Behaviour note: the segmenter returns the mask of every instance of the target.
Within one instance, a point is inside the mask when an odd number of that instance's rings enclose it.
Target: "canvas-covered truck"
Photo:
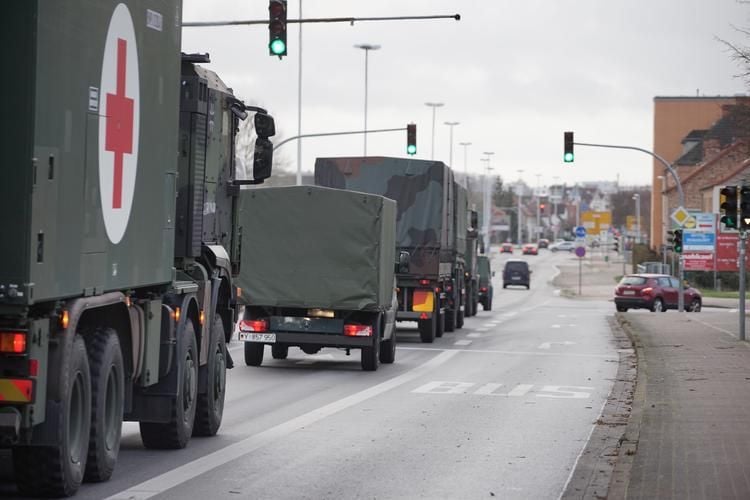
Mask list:
[[[467,198],[465,192],[455,181],[451,169],[442,162],[383,157],[341,157],[337,158],[317,158],[315,165],[315,184],[330,187],[377,194],[397,201],[397,225],[396,248],[410,253],[410,271],[397,274],[399,308],[397,321],[417,321],[422,342],[432,342],[446,331],[451,331],[463,325],[465,290],[464,282],[467,221]]]
[[[311,186],[253,189],[243,198],[240,218],[244,232],[258,237],[249,238],[242,249],[262,264],[243,267],[238,280],[245,309],[239,325],[239,339],[244,342],[245,363],[250,366],[261,366],[266,345],[270,345],[273,359],[286,359],[290,347],[295,346],[308,354],[314,354],[326,347],[361,350],[361,367],[366,371],[375,371],[380,363],[394,363],[396,347],[395,317],[397,305],[395,286],[395,265],[396,203],[382,196]],[[400,266],[407,265],[405,257],[401,257]]]
[[[150,448],[182,448],[193,435],[214,435],[221,426],[228,355],[225,344],[237,318],[235,276],[240,268],[239,184],[235,179],[234,138],[239,120],[246,118],[248,109],[214,73],[197,65],[208,57],[180,55],[181,2],[174,0],[156,2],[93,0],[70,2],[20,0],[4,5],[0,26],[3,40],[13,44],[4,61],[15,74],[3,80],[3,95],[9,96],[0,115],[0,372],[0,447],[12,449],[15,478],[21,493],[36,496],[71,496],[83,481],[104,481],[112,475],[117,460],[123,420],[138,421],[143,444]],[[260,182],[270,174],[272,118],[256,112],[257,146],[253,173],[246,183]]]
[[[465,262],[465,286],[466,290],[465,311],[465,316],[470,317],[477,314],[479,299],[479,279],[477,263],[477,259],[479,252],[478,212],[475,210],[469,210],[469,223],[467,228]]]

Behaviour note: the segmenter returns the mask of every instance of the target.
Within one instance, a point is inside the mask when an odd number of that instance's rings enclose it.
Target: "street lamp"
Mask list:
[[[357,44],[353,47],[365,50],[365,69],[364,114],[364,156],[367,156],[367,116],[368,94],[368,59],[369,51],[380,49],[380,45],[368,44]]]
[[[434,148],[435,126],[435,120],[436,108],[441,107],[445,104],[444,103],[434,102],[426,102],[425,105],[432,108],[432,121],[431,154],[431,159],[434,160]]]
[[[557,213],[557,203],[558,197],[562,197],[560,188],[559,184],[560,176],[553,176],[554,185],[556,189],[556,195],[552,198],[553,204],[553,210],[554,218],[552,222],[553,226],[554,239],[557,239],[559,223]]]
[[[491,244],[490,231],[490,225],[491,211],[490,207],[491,203],[490,186],[490,172],[492,168],[490,165],[490,157],[496,153],[486,151],[482,153],[487,157],[483,160],[487,163],[486,167],[487,171],[485,178],[483,212],[483,222],[485,238],[485,248],[489,249],[489,245]]]
[[[458,144],[464,147],[464,167],[465,183],[465,187],[468,191],[469,188],[468,183],[468,178],[467,157],[467,147],[473,144],[470,142],[461,142]]]
[[[453,149],[453,127],[460,124],[459,122],[455,121],[451,122],[447,121],[443,123],[448,126],[449,126],[450,130],[449,140],[450,142],[449,157],[449,165],[452,169],[453,167],[452,159]]]
[[[517,242],[520,246],[522,242],[522,223],[521,225],[522,217],[522,193],[521,189],[522,179],[521,177],[524,170],[522,169],[517,170],[519,175],[519,179],[517,183]]]
[[[635,222],[636,231],[635,242],[640,245],[640,235],[641,231],[640,224],[640,193],[635,193],[632,198],[635,202],[636,221]]]

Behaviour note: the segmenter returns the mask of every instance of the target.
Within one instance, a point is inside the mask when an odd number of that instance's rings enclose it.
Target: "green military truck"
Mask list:
[[[479,302],[483,305],[483,310],[488,311],[492,311],[492,306],[494,291],[492,280],[495,272],[491,270],[491,266],[489,256],[485,255],[480,255],[478,258],[478,270],[479,278],[478,283],[479,289],[478,294]]]
[[[480,251],[478,224],[478,212],[474,210],[469,210],[469,224],[467,229],[465,263],[465,286],[466,292],[465,309],[464,313],[467,318],[477,314],[479,299],[479,279],[477,259]]]
[[[273,119],[259,112],[254,116],[258,134],[252,178],[236,182],[234,137],[238,124],[250,111],[215,74],[195,64],[209,61],[206,56],[180,56],[181,1],[170,0],[160,2],[92,0],[65,2],[19,0],[4,5],[0,31],[13,45],[4,62],[15,74],[3,80],[5,107],[0,117],[0,172],[0,227],[4,228],[0,250],[0,447],[11,448],[16,481],[22,493],[37,496],[73,495],[82,481],[103,481],[111,477],[118,455],[123,420],[138,421],[143,444],[150,448],[184,448],[192,435],[214,435],[221,425],[228,354],[225,346],[237,317],[235,277],[240,269],[239,184],[260,182],[271,174]]]
[[[463,327],[465,288],[464,284],[468,202],[465,190],[455,182],[452,171],[443,162],[383,157],[342,157],[338,158],[317,158],[315,165],[315,184],[318,185],[382,195],[397,202],[397,225],[396,248],[410,254],[410,271],[397,274],[399,311],[397,321],[418,321],[421,341],[430,343],[447,331]]]
[[[251,366],[261,366],[266,345],[270,345],[273,359],[285,359],[292,345],[309,354],[314,354],[324,347],[361,350],[361,367],[367,371],[377,370],[379,362],[394,363],[396,344],[395,318],[397,306],[395,287],[395,264],[396,203],[382,196],[312,186],[288,187],[255,189],[243,198],[240,218],[244,232],[263,237],[249,238],[243,249],[261,264],[253,266],[244,266],[238,279],[245,309],[239,328],[239,340],[244,341],[245,363]]]

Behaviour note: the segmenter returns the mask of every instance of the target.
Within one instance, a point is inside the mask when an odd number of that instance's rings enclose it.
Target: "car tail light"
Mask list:
[[[649,295],[653,292],[653,288],[651,287],[646,287],[641,290],[641,294],[644,295]]]
[[[372,328],[370,325],[352,324],[344,324],[344,335],[350,337],[368,337],[372,336]]]
[[[239,327],[240,331],[245,332],[268,332],[268,321],[265,319],[256,319],[254,320],[241,320]]]
[[[0,332],[0,352],[11,354],[22,354],[26,352],[26,334],[23,332]]]
[[[488,288],[486,287],[481,287],[480,290],[482,292],[487,292],[488,290]]]
[[[429,280],[427,279],[421,279],[420,281],[419,279],[419,284],[423,286],[425,286],[429,285]]]

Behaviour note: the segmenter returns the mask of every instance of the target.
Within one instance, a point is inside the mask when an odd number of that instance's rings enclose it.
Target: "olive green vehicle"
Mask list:
[[[410,271],[397,274],[399,308],[397,321],[418,321],[421,341],[431,343],[445,331],[452,331],[463,326],[466,296],[465,285],[465,254],[467,247],[468,199],[465,189],[455,182],[452,170],[442,162],[382,157],[343,157],[339,158],[317,158],[315,165],[315,185],[383,195],[397,202],[396,249],[410,254]]]
[[[259,366],[263,362],[265,346],[270,345],[273,359],[286,359],[290,347],[295,346],[308,354],[314,354],[326,347],[361,350],[361,369],[374,372],[380,363],[394,363],[396,350],[395,315],[398,306],[395,287],[395,267],[396,203],[382,196],[314,186],[287,187],[255,189],[243,197],[240,217],[244,233],[263,236],[248,239],[242,250],[264,264],[243,267],[237,282],[241,288],[245,312],[239,327],[239,337],[244,343],[246,365]],[[401,269],[408,265],[405,256],[399,256]]]
[[[466,296],[464,313],[467,318],[476,315],[478,311],[479,295],[479,289],[478,258],[480,248],[478,226],[478,213],[474,210],[469,210],[469,223],[467,230],[465,261],[465,292]]]
[[[494,273],[491,269],[490,258],[486,255],[478,255],[479,293],[478,291],[479,301],[485,311],[491,311],[492,307],[494,291],[492,280]]]
[[[10,96],[0,117],[0,225],[3,229],[0,251],[0,446],[11,449],[19,492],[35,496],[71,496],[83,481],[105,481],[111,476],[119,453],[122,420],[137,421],[146,448],[184,448],[192,435],[214,435],[221,425],[228,354],[225,346],[237,317],[235,277],[240,269],[239,184],[260,182],[270,175],[272,117],[257,112],[254,118],[259,137],[252,180],[236,181],[234,143],[236,125],[251,112],[213,73],[197,65],[208,57],[180,55],[181,1],[81,0],[76,2],[13,0],[4,4],[0,27],[13,77],[3,79],[3,95]]]

